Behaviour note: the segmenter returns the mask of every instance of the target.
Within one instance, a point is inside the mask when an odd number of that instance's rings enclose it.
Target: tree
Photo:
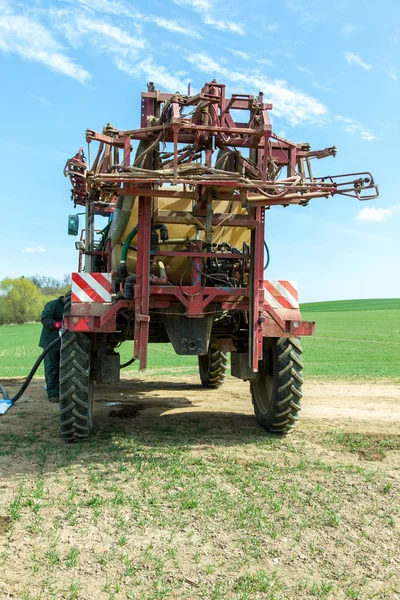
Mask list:
[[[4,279],[0,282],[0,323],[14,323],[21,324],[30,321],[36,321],[40,320],[41,311],[49,298],[43,295],[33,282],[28,279],[22,278],[12,279],[8,278]]]
[[[56,278],[49,276],[45,276],[37,274],[29,278],[40,290],[46,296],[50,295],[55,296],[65,295],[70,289],[71,285],[71,275],[66,275],[60,280]]]

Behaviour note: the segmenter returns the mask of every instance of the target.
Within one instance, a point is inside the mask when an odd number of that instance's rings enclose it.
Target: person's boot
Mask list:
[[[48,398],[50,402],[55,403],[59,403],[60,401],[59,396],[52,396]]]

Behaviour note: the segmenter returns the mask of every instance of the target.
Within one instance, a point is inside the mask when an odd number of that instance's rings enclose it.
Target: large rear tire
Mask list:
[[[76,442],[86,440],[91,436],[93,425],[93,388],[91,376],[90,353],[90,338],[83,333],[64,331],[61,340],[60,367],[60,417],[61,437],[68,442]]]
[[[261,426],[272,433],[281,434],[289,434],[294,428],[298,420],[298,414],[301,409],[302,387],[303,381],[302,374],[303,364],[301,359],[302,355],[302,349],[298,339],[290,338],[281,338],[277,339],[268,339],[264,352],[264,356],[261,369],[258,377],[250,383],[253,404],[256,417]]]
[[[224,383],[227,367],[228,357],[226,353],[218,346],[214,344],[210,344],[208,352],[206,355],[198,357],[201,383],[204,387],[211,388],[218,388]]]

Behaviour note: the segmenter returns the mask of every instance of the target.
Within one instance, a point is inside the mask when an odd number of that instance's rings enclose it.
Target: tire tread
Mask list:
[[[92,406],[90,372],[90,339],[83,333],[64,331],[62,335],[60,362],[60,419],[61,437],[68,442],[81,441],[90,438],[92,427]]]
[[[299,339],[289,338],[280,338],[272,343],[272,352],[275,357],[274,367],[272,375],[273,381],[271,404],[265,414],[261,411],[258,400],[263,392],[262,380],[265,376],[251,382],[251,391],[254,410],[258,421],[268,431],[281,435],[290,433],[294,428],[299,418],[299,413],[301,409],[302,387],[303,381],[302,372],[303,366],[301,345]]]
[[[198,357],[199,361],[199,369],[201,382],[204,387],[211,388],[217,388],[221,387],[225,380],[228,360],[227,354],[220,347],[211,344],[207,355]]]

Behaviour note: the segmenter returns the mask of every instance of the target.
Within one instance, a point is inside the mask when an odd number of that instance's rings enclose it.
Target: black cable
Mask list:
[[[270,254],[268,246],[265,240],[264,239],[264,244],[267,254],[267,259],[266,263],[264,267],[264,271],[268,268],[270,261]]]
[[[20,389],[14,397],[10,399],[7,392],[5,387],[0,384],[0,390],[3,396],[4,400],[11,400],[13,405],[22,395],[27,388],[30,383],[40,364],[48,352],[55,346],[61,342],[61,338],[59,337],[49,344],[40,355],[33,366],[24,383]]]
[[[131,359],[125,363],[121,365],[120,364],[120,369],[121,369],[125,368],[133,363],[133,362],[137,359],[133,358]]]

